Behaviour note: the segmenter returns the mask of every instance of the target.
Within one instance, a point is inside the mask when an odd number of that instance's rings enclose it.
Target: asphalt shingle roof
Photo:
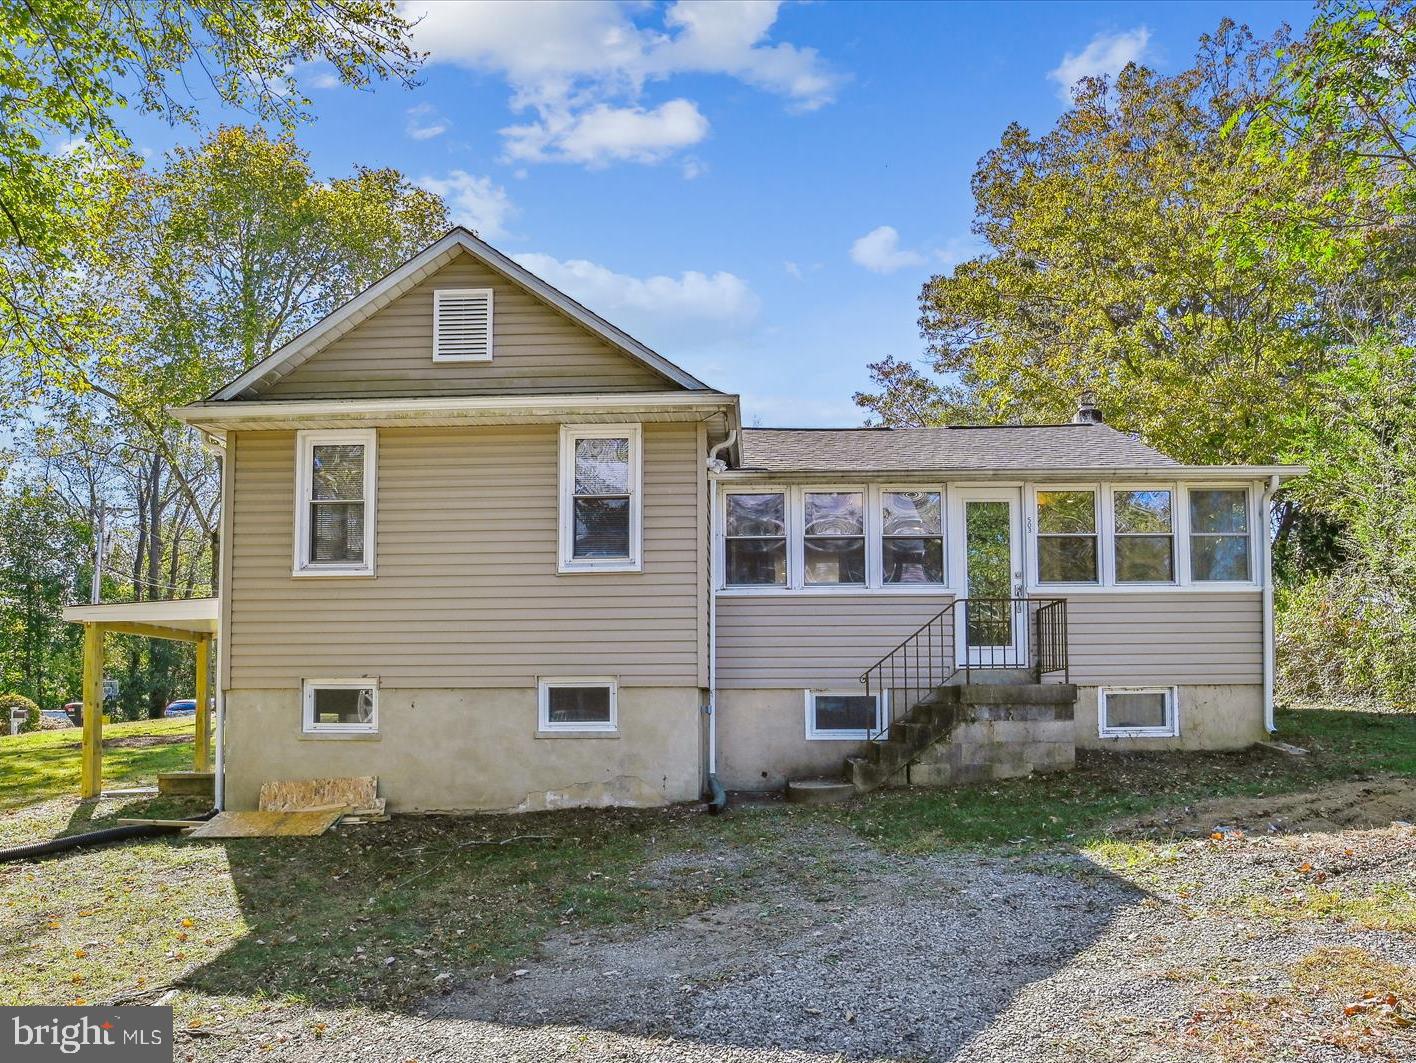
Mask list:
[[[979,427],[819,429],[743,429],[741,441],[742,469],[776,472],[829,472],[1044,469],[1174,466],[1179,463],[1128,435],[1104,424],[1084,423],[1055,425]]]

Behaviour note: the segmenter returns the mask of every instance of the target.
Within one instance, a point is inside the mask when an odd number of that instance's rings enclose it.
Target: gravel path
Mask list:
[[[796,865],[800,874],[763,876],[764,896],[644,932],[554,936],[516,970],[487,971],[410,1015],[299,1011],[275,1013],[258,1034],[215,1050],[218,1057],[361,1063],[444,1060],[653,1060],[696,1061],[955,1060],[965,1063],[1140,1060],[1175,1061],[1219,1058],[1230,1029],[1209,1016],[1241,1026],[1256,1059],[1281,1058],[1326,1063],[1360,1059],[1416,1059],[1416,1039],[1393,1027],[1357,1040],[1332,1034],[1342,1002],[1292,997],[1291,965],[1325,947],[1363,948],[1373,956],[1409,966],[1416,958],[1410,932],[1352,929],[1334,920],[1282,921],[1251,914],[1246,898],[1283,897],[1317,872],[1351,887],[1396,881],[1416,887],[1416,831],[1395,829],[1178,843],[1143,873],[1112,874],[1083,856],[1060,852],[1024,858],[962,856],[885,858],[850,836],[805,841],[784,836],[772,857],[774,868]],[[650,872],[645,881],[714,872],[713,857],[677,858]],[[1250,1032],[1231,1013],[1236,1003],[1288,1000]],[[719,858],[739,866],[749,857],[737,851]]]

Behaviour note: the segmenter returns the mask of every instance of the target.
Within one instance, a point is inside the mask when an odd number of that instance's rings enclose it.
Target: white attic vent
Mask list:
[[[493,289],[441,289],[435,291],[434,308],[433,356],[434,362],[479,362],[492,360]]]

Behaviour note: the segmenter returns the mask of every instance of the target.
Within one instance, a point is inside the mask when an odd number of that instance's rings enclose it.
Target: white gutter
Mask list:
[[[1261,549],[1263,569],[1262,600],[1263,661],[1262,665],[1264,720],[1266,730],[1271,734],[1276,732],[1274,697],[1275,675],[1275,637],[1273,613],[1274,607],[1272,549],[1272,508],[1273,498],[1282,478],[1277,473],[1269,477],[1263,496],[1262,511],[1264,523]]]
[[[924,467],[864,470],[770,470],[736,469],[719,474],[726,481],[807,483],[816,482],[838,483],[856,480],[895,480],[931,477],[956,483],[1005,481],[1011,483],[1042,479],[1109,481],[1134,479],[1255,480],[1276,476],[1284,480],[1305,474],[1308,470],[1303,466],[1250,466],[1160,465],[1127,467],[1083,466],[982,469],[976,466]]]

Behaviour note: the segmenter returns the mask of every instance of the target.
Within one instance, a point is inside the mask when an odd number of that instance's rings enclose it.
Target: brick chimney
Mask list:
[[[1104,423],[1104,417],[1101,411],[1095,403],[1095,395],[1093,391],[1087,390],[1082,393],[1077,410],[1073,418],[1073,423],[1080,424],[1099,424]]]

